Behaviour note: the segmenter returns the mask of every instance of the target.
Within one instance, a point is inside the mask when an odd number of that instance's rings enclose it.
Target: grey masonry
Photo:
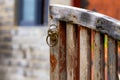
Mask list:
[[[15,20],[15,0],[0,0],[0,80],[49,80],[49,48],[46,43],[47,27],[34,27],[36,26],[30,27],[22,27],[13,25],[15,24],[14,18]]]

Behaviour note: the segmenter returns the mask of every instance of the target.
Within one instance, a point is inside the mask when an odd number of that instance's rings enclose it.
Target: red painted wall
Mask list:
[[[79,7],[86,8],[90,10],[94,10],[100,13],[103,13],[104,14],[112,17],[120,20],[120,6],[119,8],[120,4],[120,0],[72,0],[72,5],[75,7]]]
[[[72,0],[72,5],[75,7],[80,7],[80,0]]]
[[[97,10],[96,11],[107,15],[120,20],[120,0],[86,0],[84,1],[88,1],[89,5],[88,3],[87,9],[93,10]]]

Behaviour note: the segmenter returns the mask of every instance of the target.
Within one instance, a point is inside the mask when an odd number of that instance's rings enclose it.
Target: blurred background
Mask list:
[[[73,6],[81,8],[83,8],[102,13],[106,15],[110,16],[119,20],[120,20],[120,4],[119,0],[0,0],[0,80],[49,80],[50,78],[49,74],[50,76],[49,70],[50,72],[49,52],[49,48],[47,44],[46,45],[46,40],[48,25],[48,10],[49,4],[59,4]],[[120,59],[119,57],[118,64],[119,62],[119,70],[120,68]],[[107,39],[106,37],[106,41],[107,43]],[[120,57],[120,54],[118,56]],[[119,52],[120,53],[120,49]]]

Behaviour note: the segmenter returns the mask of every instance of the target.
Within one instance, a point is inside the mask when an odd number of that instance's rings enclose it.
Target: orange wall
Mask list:
[[[93,10],[97,10],[96,11],[107,15],[120,20],[120,0],[85,0],[88,1],[89,5],[88,3],[87,9]]]

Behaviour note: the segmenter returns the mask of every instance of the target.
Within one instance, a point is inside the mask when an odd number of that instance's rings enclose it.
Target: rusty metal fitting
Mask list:
[[[46,38],[46,41],[49,47],[53,47],[57,45],[58,41],[58,33],[57,26],[54,24],[50,25],[50,26],[48,30],[48,34]]]

